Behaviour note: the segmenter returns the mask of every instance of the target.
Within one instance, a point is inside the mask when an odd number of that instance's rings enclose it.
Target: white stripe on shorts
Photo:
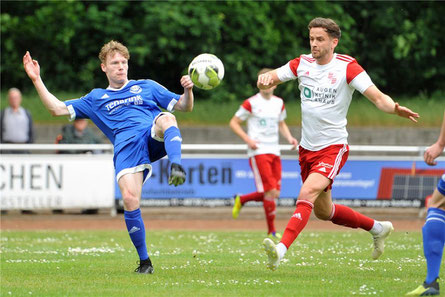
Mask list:
[[[255,183],[257,190],[257,192],[264,192],[264,188],[259,170],[254,156],[250,158],[251,160],[252,167]]]
[[[342,158],[342,157],[347,150],[346,145],[345,143],[343,147],[336,156],[336,159],[334,165],[334,166],[331,171],[329,175],[328,176],[329,179],[334,179],[337,174]]]

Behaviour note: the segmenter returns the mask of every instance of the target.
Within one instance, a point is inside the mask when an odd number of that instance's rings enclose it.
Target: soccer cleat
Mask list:
[[[276,232],[273,232],[268,234],[268,238],[272,239],[273,241],[278,242],[281,240],[282,236],[280,233]]]
[[[172,163],[171,165],[171,169],[169,178],[168,182],[170,186],[171,185],[177,186],[183,184],[185,181],[186,175],[185,171],[182,166],[176,163]]]
[[[240,199],[240,195],[235,195],[234,199],[234,203],[232,211],[232,216],[235,220],[239,215],[240,211],[242,207],[241,201]]]
[[[147,260],[143,260],[139,261],[139,266],[135,269],[134,273],[135,272],[142,274],[152,274],[154,273],[154,269],[152,265],[151,260],[148,258]]]
[[[268,259],[267,268],[273,271],[274,271],[278,268],[280,261],[275,243],[269,238],[264,238],[263,243],[264,249],[268,257]]]
[[[372,257],[375,261],[377,259],[383,254],[384,250],[384,243],[385,239],[389,236],[394,229],[392,223],[388,221],[383,221],[385,222],[380,222],[383,228],[381,232],[377,235],[373,235],[374,247],[374,249],[372,253]]]
[[[426,296],[439,295],[440,293],[439,285],[436,278],[436,280],[435,280],[429,284],[426,284],[425,282],[414,290],[410,292],[407,293],[406,296]]]

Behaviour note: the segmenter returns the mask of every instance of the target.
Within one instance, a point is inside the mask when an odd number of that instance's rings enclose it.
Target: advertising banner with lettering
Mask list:
[[[399,160],[387,160],[397,158],[378,159],[368,159],[351,157],[335,179],[332,192],[333,199],[346,200],[345,204],[353,204],[359,206],[370,205],[374,206],[385,205],[391,206],[418,207],[423,199],[434,190],[440,177],[445,171],[445,161],[440,160],[437,166],[427,166],[421,158],[415,158],[415,161],[405,159]],[[142,196],[142,205],[202,205],[202,202],[193,201],[187,199],[196,198],[208,200],[227,200],[237,193],[249,193],[255,191],[253,175],[246,158],[184,158],[183,165],[187,173],[187,180],[183,185],[176,187],[168,185],[169,162],[163,159],[153,164],[153,176],[143,185]],[[297,198],[302,184],[298,162],[296,159],[282,159],[282,176],[281,201],[292,200]],[[116,199],[122,198],[116,184]],[[219,205],[210,202],[209,205]]]
[[[0,205],[2,210],[24,209],[31,210],[39,209],[100,208],[110,208],[115,206],[115,181],[112,155],[108,154],[56,155],[10,155],[2,154],[0,158]]]

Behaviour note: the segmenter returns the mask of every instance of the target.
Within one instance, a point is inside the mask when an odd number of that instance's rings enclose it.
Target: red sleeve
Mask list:
[[[249,100],[245,100],[241,106],[245,109],[251,113],[252,112],[252,108]]]
[[[356,60],[354,60],[347,65],[346,74],[347,83],[349,84],[357,75],[364,71],[364,69],[358,64]]]
[[[292,60],[289,63],[290,68],[294,75],[297,76],[298,76],[297,73],[297,69],[299,65],[300,61],[300,58],[296,58]]]
[[[285,106],[284,102],[283,102],[281,110],[282,112],[285,108]]]

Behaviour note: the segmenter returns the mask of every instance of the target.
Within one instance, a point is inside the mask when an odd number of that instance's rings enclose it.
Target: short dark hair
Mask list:
[[[312,28],[324,28],[330,37],[340,39],[341,35],[341,30],[339,26],[333,20],[329,18],[325,18],[317,17],[318,18],[314,18],[309,24],[308,27],[309,31]]]

